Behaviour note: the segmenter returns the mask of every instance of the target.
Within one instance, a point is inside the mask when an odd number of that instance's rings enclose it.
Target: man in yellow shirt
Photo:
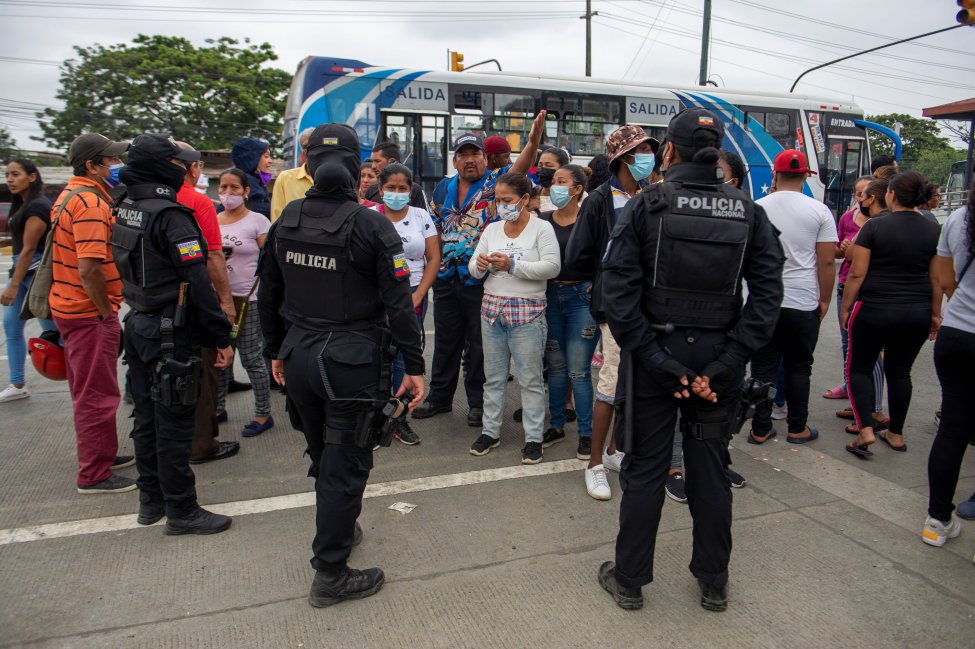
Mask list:
[[[309,138],[315,128],[307,128],[299,134],[299,166],[280,173],[274,184],[271,201],[271,222],[276,221],[287,204],[292,201],[303,198],[305,194],[313,185],[313,178],[308,172],[306,161],[306,150],[308,146]]]

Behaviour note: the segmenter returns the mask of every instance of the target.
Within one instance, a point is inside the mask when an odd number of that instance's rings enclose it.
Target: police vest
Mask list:
[[[666,182],[651,187],[641,195],[649,221],[649,229],[658,233],[657,249],[649,290],[649,318],[656,323],[710,329],[730,329],[739,319],[741,308],[740,281],[745,256],[754,225],[754,204],[742,191],[727,185]]]
[[[174,264],[168,247],[158,248],[150,234],[155,219],[165,210],[179,210],[186,213],[199,232],[199,228],[191,209],[176,202],[176,191],[167,186],[150,184],[130,186],[127,193],[112,207],[116,222],[113,226],[111,241],[115,263],[123,283],[123,294],[130,306],[138,311],[150,313],[159,311],[176,304],[181,279]]]
[[[300,199],[288,204],[276,224],[273,253],[282,272],[285,287],[284,312],[294,320],[321,330],[349,330],[383,321],[385,316],[375,281],[355,269],[350,245],[356,214],[366,209],[351,201],[338,205],[318,200]]]

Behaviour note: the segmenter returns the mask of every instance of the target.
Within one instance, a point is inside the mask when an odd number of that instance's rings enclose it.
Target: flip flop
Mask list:
[[[859,435],[860,429],[854,424],[850,424],[845,427],[844,430],[847,434],[855,435]]]
[[[750,431],[747,440],[748,444],[761,445],[768,442],[777,437],[777,432],[773,428],[764,440],[760,441],[753,436],[753,431]]]
[[[844,408],[846,409],[836,410],[836,417],[843,419],[853,420],[855,419],[855,415],[852,408]]]
[[[845,447],[847,451],[856,456],[862,459],[866,459],[873,456],[873,452],[867,449],[869,445],[861,446],[857,445],[855,441],[852,444]]]
[[[848,391],[840,386],[838,386],[825,391],[822,395],[824,399],[844,399],[848,398]]]
[[[871,415],[873,426],[875,433],[881,431],[888,429],[890,422],[889,418],[880,419],[876,418]]]
[[[789,437],[788,435],[786,439],[787,443],[796,444],[803,444],[814,441],[819,438],[819,434],[817,429],[810,427],[809,428],[810,433],[809,437],[801,438]]]
[[[894,446],[888,438],[886,432],[879,432],[875,435],[885,443],[893,450],[897,452],[907,452],[907,444],[905,443],[899,446]]]

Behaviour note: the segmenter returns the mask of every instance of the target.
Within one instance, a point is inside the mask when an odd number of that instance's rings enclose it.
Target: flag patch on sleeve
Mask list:
[[[198,240],[191,240],[179,243],[177,245],[180,256],[180,261],[185,262],[195,260],[203,257],[202,249]]]
[[[393,260],[394,275],[398,278],[410,276],[410,270],[404,253],[400,254],[394,255]]]

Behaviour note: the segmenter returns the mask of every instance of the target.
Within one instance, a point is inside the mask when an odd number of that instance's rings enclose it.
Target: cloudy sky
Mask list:
[[[58,105],[59,63],[73,55],[73,47],[128,42],[139,33],[183,36],[201,46],[206,38],[225,36],[271,42],[279,56],[278,67],[292,72],[306,55],[325,55],[362,60],[368,64],[423,69],[447,69],[447,49],[462,51],[468,63],[496,57],[507,70],[584,75],[585,2],[581,0],[263,0],[172,0],[166,4],[156,0],[0,0],[0,124],[12,132],[22,148],[40,148],[30,137],[41,133],[24,109]],[[808,67],[886,42],[954,25],[955,0],[800,0],[786,3],[773,0],[714,0],[710,77],[722,87],[768,92],[787,92],[794,78]],[[975,28],[963,28],[862,57],[806,76],[796,91],[827,98],[851,99],[871,114],[902,112],[920,116],[921,108],[975,96]],[[693,85],[698,75],[703,0],[593,0],[593,76],[666,84]]]

